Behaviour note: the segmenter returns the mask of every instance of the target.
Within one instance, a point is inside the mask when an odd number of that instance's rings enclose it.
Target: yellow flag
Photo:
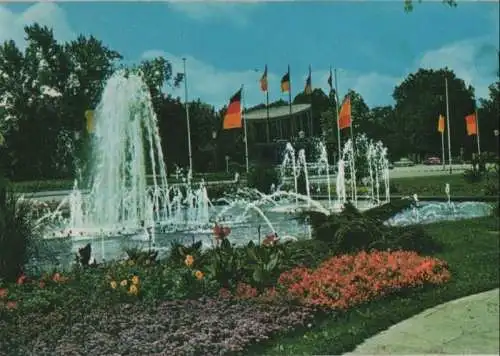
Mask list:
[[[439,116],[438,125],[438,132],[443,133],[445,129],[445,119],[443,115],[441,115]]]
[[[88,133],[92,133],[94,130],[94,114],[93,110],[87,110],[86,112],[85,110],[86,125],[87,131]]]

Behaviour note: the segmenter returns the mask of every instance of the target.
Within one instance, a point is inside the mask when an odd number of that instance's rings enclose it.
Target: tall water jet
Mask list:
[[[287,165],[292,164],[292,170],[294,181],[294,192],[297,193],[298,191],[298,172],[296,163],[295,150],[292,145],[292,144],[288,142],[285,147],[283,156],[283,160],[280,168],[280,172],[282,183],[283,185],[286,174]]]
[[[303,169],[305,183],[306,187],[306,194],[309,199],[310,199],[310,187],[309,183],[308,170],[306,158],[305,151],[304,149],[300,149],[298,154],[298,158],[299,170],[300,170],[301,165]],[[309,201],[308,204],[309,206]]]
[[[106,83],[101,100],[94,113],[95,125],[92,147],[92,156],[93,174],[90,193],[81,209],[75,208],[72,213],[82,212],[82,217],[71,216],[71,222],[81,224],[80,228],[95,227],[116,228],[120,226],[137,227],[144,222],[151,224],[160,218],[159,212],[169,208],[168,186],[164,161],[155,113],[153,109],[149,90],[139,74],[117,71]],[[153,178],[153,186],[148,195],[146,174],[151,174]],[[148,163],[151,169],[145,169]]]
[[[327,182],[328,204],[330,208],[331,206],[331,194],[330,173],[329,164],[327,150],[325,144],[319,140],[318,145],[319,154],[318,167],[319,165],[318,174],[319,174],[320,169],[325,166]]]

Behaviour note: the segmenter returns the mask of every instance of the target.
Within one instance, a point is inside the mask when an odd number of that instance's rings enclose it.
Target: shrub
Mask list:
[[[270,189],[272,184],[277,185],[279,181],[278,172],[272,166],[268,165],[258,165],[253,167],[247,177],[247,182],[248,186],[256,189],[266,194],[270,193]]]
[[[0,182],[0,279],[4,279],[7,281],[15,281],[17,277],[21,274],[26,264],[35,251],[39,236],[39,230],[32,216],[32,205],[30,201],[19,199],[9,187],[7,181],[2,178]]]
[[[439,251],[439,245],[419,226],[393,227],[383,224],[388,218],[398,212],[408,208],[413,203],[409,200],[398,200],[360,213],[351,203],[346,204],[343,211],[338,214],[325,215],[321,213],[309,211],[302,214],[309,216],[314,238],[327,243],[334,254],[356,252],[373,249],[385,250],[390,249],[400,249],[420,252]]]

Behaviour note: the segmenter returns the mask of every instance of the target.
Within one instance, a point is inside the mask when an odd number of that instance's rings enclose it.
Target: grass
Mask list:
[[[54,180],[26,181],[13,182],[13,189],[19,193],[30,193],[44,191],[48,191],[69,190],[73,188],[74,180],[70,179],[52,179]],[[224,172],[216,172],[214,173],[203,173],[195,174],[193,178],[193,182],[200,182],[202,178],[206,181],[234,180],[234,174],[228,174]],[[181,179],[175,179],[175,175],[171,175],[168,179],[169,184],[180,183]],[[148,184],[153,184],[153,180],[152,176],[147,176]],[[244,178],[244,174],[240,174],[240,178]]]
[[[446,197],[445,190],[445,185],[447,182],[450,186],[451,197],[461,196],[466,197],[480,197],[491,196],[488,188],[495,186],[498,193],[498,176],[494,173],[490,172],[488,176],[477,182],[467,182],[464,177],[463,173],[450,174],[444,173],[442,175],[434,176],[414,177],[394,178],[390,179],[390,190],[391,196],[410,196],[416,193],[420,196]],[[358,194],[363,195],[368,193],[367,187],[358,187]],[[321,194],[326,194],[326,185],[321,186]],[[332,195],[335,191],[335,184],[331,185]],[[384,195],[384,188],[381,188],[381,194]]]
[[[445,185],[446,183],[450,184],[451,196],[466,196],[481,197],[486,195],[485,192],[488,182],[495,180],[499,177],[490,176],[489,179],[485,178],[478,182],[469,183],[465,180],[463,174],[444,174],[446,175],[419,177],[408,177],[391,179],[391,194],[404,195],[411,195],[415,193],[419,194],[421,196],[445,196]]]
[[[499,287],[499,246],[498,237],[499,219],[494,217],[483,218],[453,222],[441,222],[426,226],[425,229],[444,245],[443,252],[434,255],[448,262],[452,273],[452,278],[450,282],[441,286],[426,290],[418,290],[372,302],[336,316],[325,316],[318,318],[310,329],[303,329],[271,339],[268,343],[251,346],[248,355],[271,355],[340,354],[351,351],[365,340],[389,327],[426,309],[451,300],[493,289]]]

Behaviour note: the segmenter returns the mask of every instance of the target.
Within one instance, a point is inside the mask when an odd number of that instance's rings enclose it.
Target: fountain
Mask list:
[[[224,206],[213,206],[208,196],[205,181],[195,185],[190,171],[180,184],[169,185],[157,125],[157,120],[152,108],[150,94],[140,76],[118,71],[106,83],[101,101],[95,111],[96,124],[93,142],[93,174],[90,180],[90,193],[86,195],[76,181],[72,192],[55,210],[41,217],[38,222],[49,218],[56,228],[49,237],[71,237],[70,242],[98,238],[102,248],[94,250],[98,255],[93,258],[116,258],[124,241],[146,241],[154,245],[156,250],[167,250],[171,240],[192,241],[193,236],[211,241],[214,221],[231,226],[235,243],[245,243],[256,238],[255,227],[264,221],[271,233],[309,237],[312,231],[294,218],[294,213],[306,210],[314,210],[327,215],[340,211],[349,198],[361,210],[380,204],[384,199],[383,189],[385,188],[385,202],[390,202],[387,150],[380,142],[375,143],[363,137],[356,139],[357,153],[351,140],[346,142],[339,160],[336,181],[336,198],[331,195],[328,157],[325,145],[319,142],[319,155],[318,166],[325,169],[328,188],[328,201],[315,200],[310,197],[308,166],[304,149],[297,152],[290,143],[286,144],[281,170],[282,183],[272,188],[272,194],[267,195],[254,189],[242,188],[216,201]],[[359,204],[356,189],[356,174],[364,174],[361,168],[356,171],[356,158],[366,159],[368,168],[367,178],[369,193],[367,204]],[[450,209],[434,204],[422,204],[418,207],[416,220],[447,219],[454,214]],[[470,209],[476,209],[481,214],[487,214],[487,209],[474,205],[466,204],[456,209],[456,216],[465,216]],[[284,191],[280,189],[291,167],[294,191]],[[387,223],[399,224],[413,223],[416,219],[407,215],[396,216]],[[306,195],[298,193],[298,176],[303,172],[306,183]],[[63,218],[63,208],[66,204],[69,208],[69,218]],[[182,178],[182,172],[179,167],[175,173],[178,178]],[[152,177],[151,186],[147,184],[147,173]],[[80,247],[74,243],[71,248],[73,253]],[[236,172],[234,182],[238,182],[239,177]]]

